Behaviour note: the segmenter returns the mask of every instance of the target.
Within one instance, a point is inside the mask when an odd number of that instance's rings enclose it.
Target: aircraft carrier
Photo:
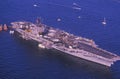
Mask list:
[[[48,26],[40,22],[40,19],[37,19],[36,23],[27,22],[25,21],[13,22],[11,23],[12,27],[11,26],[12,30],[10,32],[12,35],[13,33],[15,34],[17,33],[20,37],[26,40],[33,40],[37,42],[38,43],[38,47],[44,49],[54,49],[60,51],[62,52],[60,53],[65,53],[69,55],[70,55],[87,60],[95,63],[110,67],[115,62],[118,60],[120,60],[120,56],[117,55],[102,49],[97,46],[99,45],[96,45],[94,41],[89,39],[78,36],[76,36],[74,35],[59,29]]]

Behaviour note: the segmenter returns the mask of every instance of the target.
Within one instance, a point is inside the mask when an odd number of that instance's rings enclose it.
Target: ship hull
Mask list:
[[[114,62],[109,60],[108,62],[108,60],[100,59],[90,56],[89,56],[82,54],[79,53],[79,54],[67,52],[60,50],[59,48],[53,47],[54,50],[60,51],[60,52],[65,54],[68,55],[78,58],[86,60],[90,62],[94,62],[94,63],[106,66],[110,67],[113,63]],[[28,40],[22,37],[22,34],[17,31],[15,31],[15,35],[18,36],[20,36],[18,37],[27,41],[27,42],[31,42],[34,46],[38,46],[39,42],[36,41],[31,39],[32,40]]]
[[[88,61],[100,64],[106,66],[110,67],[114,62],[113,61],[108,59],[109,60],[102,59],[101,57],[101,59],[93,56],[89,56],[81,53],[80,55],[80,53],[76,54],[77,53],[71,53],[66,51],[66,52],[59,49],[55,47],[54,46],[55,50],[57,50],[67,54],[75,57],[84,59]]]
[[[23,38],[22,34],[17,31],[14,31],[14,36],[19,39],[22,40],[23,43],[24,41],[28,44],[32,45],[36,47],[38,47],[38,43],[40,43],[32,39],[27,40],[29,39],[27,39]]]
[[[16,27],[14,29],[16,34],[23,39],[28,41],[32,41],[31,40],[36,42],[37,46],[44,49],[53,49],[61,52],[62,53],[67,54],[74,57],[84,59],[88,61],[89,61],[102,65],[110,67],[115,61],[120,60],[120,57],[117,55],[102,49],[98,47],[97,46],[94,41],[84,38],[76,36],[73,35],[63,31],[60,31],[60,30],[47,27],[45,26],[47,25],[41,25],[38,27],[37,25],[27,22],[16,22],[11,24]],[[47,29],[47,31],[43,31],[43,29]],[[58,31],[58,35],[57,33]],[[44,27],[41,27],[42,26]]]

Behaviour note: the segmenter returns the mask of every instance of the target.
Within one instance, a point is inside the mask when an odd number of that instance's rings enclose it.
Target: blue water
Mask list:
[[[28,21],[35,22],[36,17],[40,17],[42,18],[42,22],[50,26],[61,29],[73,34],[91,39],[93,39],[99,46],[100,47],[116,54],[120,55],[120,4],[119,0],[44,0],[46,1],[40,0],[3,0],[5,1],[0,1],[0,24],[5,24],[3,23],[9,24],[14,21]],[[0,79],[120,79],[120,62],[116,62],[111,68],[101,68],[98,66],[94,65],[92,66],[81,62],[84,60],[76,61],[70,57],[64,56],[65,55],[60,55],[57,53],[53,53],[53,51],[47,51],[39,50],[32,45],[23,41],[23,40],[15,38],[16,37],[12,36],[7,32],[0,32]],[[67,7],[71,7],[73,2],[75,2],[81,6],[81,11],[75,10],[72,9]],[[101,23],[104,17],[106,17],[107,21],[107,25],[103,26]],[[62,21],[57,23],[56,19],[61,17]],[[35,4],[39,5],[39,7],[33,7],[34,3]],[[60,4],[66,6],[66,7],[56,5],[56,4]],[[81,18],[76,18],[81,15]]]

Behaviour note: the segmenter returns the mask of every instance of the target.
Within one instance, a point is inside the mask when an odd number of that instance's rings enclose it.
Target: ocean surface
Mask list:
[[[10,25],[11,22],[18,21],[28,21],[35,22],[36,17],[41,17],[42,19],[42,23],[44,23],[50,26],[61,29],[73,34],[87,38],[92,39],[102,48],[107,50],[113,53],[120,55],[120,0],[5,0],[1,0],[0,3],[0,24],[4,24],[5,23],[9,25]],[[38,49],[38,48],[30,43],[23,40],[15,37],[9,34],[9,32],[2,31],[1,33],[0,31],[0,79],[120,79],[120,61],[116,62],[111,68],[101,67],[92,63],[83,60],[79,60],[70,56],[62,54],[61,56],[60,52],[54,51],[46,51]],[[73,7],[73,3],[75,3],[82,9],[80,10],[71,8]],[[104,16],[106,19],[107,24],[106,25],[102,25],[101,21],[102,23]],[[59,23],[56,18],[60,18],[61,20]]]

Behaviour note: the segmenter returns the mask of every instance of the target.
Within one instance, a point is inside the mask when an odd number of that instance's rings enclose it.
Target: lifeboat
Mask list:
[[[0,31],[2,31],[2,25],[0,25]]]
[[[3,28],[6,32],[8,29],[8,28],[6,24],[4,24]]]

